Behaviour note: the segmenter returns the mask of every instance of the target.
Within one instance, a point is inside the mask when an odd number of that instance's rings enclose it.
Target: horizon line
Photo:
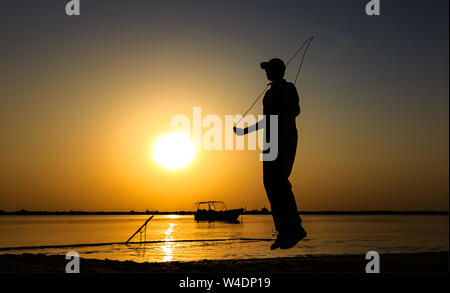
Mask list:
[[[0,215],[143,215],[160,214],[164,215],[171,214],[193,214],[197,211],[193,210],[160,211],[156,210],[136,211],[132,210],[128,211],[92,211],[72,210],[68,211],[64,210],[60,211],[30,210],[21,209],[16,211],[10,211],[0,210]],[[325,215],[327,214],[331,215],[336,214],[372,214],[374,215],[379,214],[381,215],[398,214],[449,214],[449,211],[441,210],[407,210],[403,211],[397,210],[362,210],[358,211],[352,210],[318,210],[314,211],[297,211],[301,214],[321,214]],[[271,211],[267,209],[255,209],[251,210],[246,210],[241,214],[271,214]]]

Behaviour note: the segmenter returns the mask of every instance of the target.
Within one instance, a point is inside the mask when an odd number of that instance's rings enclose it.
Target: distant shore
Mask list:
[[[122,211],[30,211],[26,210],[14,211],[4,211],[0,210],[0,216],[3,215],[174,215],[172,214],[181,215],[193,215],[196,211]],[[378,211],[300,211],[299,214],[304,215],[448,215],[450,211],[386,211],[380,210]],[[272,212],[265,210],[250,210],[242,212],[245,215],[270,215]]]
[[[282,258],[226,260],[208,260],[193,262],[143,263],[128,261],[99,260],[95,259],[80,259],[81,272],[114,273],[141,272],[207,272],[212,273],[235,272],[351,272],[364,273],[366,262],[364,255],[327,255],[323,256],[288,257]],[[449,267],[448,258],[450,253],[445,252],[399,254],[380,254],[381,263],[380,272],[448,272]],[[0,272],[64,272],[67,261],[64,256],[46,256],[42,254],[28,254],[14,255],[0,255]]]

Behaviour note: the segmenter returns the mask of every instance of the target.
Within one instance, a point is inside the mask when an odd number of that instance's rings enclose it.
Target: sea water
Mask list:
[[[67,251],[75,250],[84,258],[123,260],[131,260],[140,262],[193,261],[208,259],[239,259],[318,255],[364,254],[372,249],[380,253],[403,253],[449,251],[449,215],[303,215],[303,225],[308,233],[307,237],[292,249],[271,251],[269,247],[273,240],[273,223],[271,215],[241,215],[239,223],[207,222],[196,222],[192,215],[156,215],[148,224],[146,233],[138,233],[127,246],[123,244],[145,221],[150,215],[60,215],[56,216],[0,216],[0,254],[13,253],[37,253],[65,255]],[[89,245],[39,248],[41,246],[61,246],[76,244],[103,244],[96,246]],[[31,249],[13,249],[14,247],[36,247]]]

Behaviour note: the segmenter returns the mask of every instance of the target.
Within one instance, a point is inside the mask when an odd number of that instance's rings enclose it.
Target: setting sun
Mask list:
[[[153,151],[153,155],[154,159],[158,162],[158,164],[167,169],[173,170],[177,170],[182,168],[189,164],[193,159],[195,152],[194,146],[191,140],[186,136],[178,132],[173,132],[164,135],[158,138],[154,146]]]

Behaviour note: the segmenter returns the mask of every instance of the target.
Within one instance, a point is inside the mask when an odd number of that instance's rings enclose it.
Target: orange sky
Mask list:
[[[285,58],[295,50],[297,39],[284,42],[281,35],[278,43],[269,45],[264,37],[246,40],[245,31],[252,29],[249,22],[240,34],[226,34],[221,29],[204,32],[195,29],[174,33],[173,28],[162,27],[158,33],[150,34],[135,23],[126,28],[130,15],[112,21],[101,13],[95,21],[103,25],[88,33],[91,14],[76,24],[59,17],[44,22],[36,16],[23,28],[22,35],[11,37],[0,58],[2,67],[0,86],[0,210],[132,210],[192,210],[197,200],[224,200],[228,206],[254,208],[269,207],[262,183],[262,164],[258,159],[259,151],[199,151],[191,165],[179,171],[164,170],[149,155],[151,146],[159,135],[170,131],[169,122],[173,115],[182,113],[192,118],[192,107],[201,105],[203,114],[240,114],[266,85],[265,75],[258,67],[259,62],[275,56]],[[306,60],[298,86],[301,97],[302,114],[297,120],[300,137],[297,156],[291,178],[299,208],[303,210],[448,210],[449,197],[448,92],[448,33],[445,62],[431,60],[433,67],[417,62],[418,71],[438,78],[428,79],[400,66],[404,49],[387,36],[383,48],[391,52],[372,61],[380,66],[362,63],[367,49],[357,42],[361,36],[345,31],[337,32],[310,19],[308,25],[316,36]],[[61,37],[65,30],[50,33],[43,28],[35,28],[43,36],[33,41],[29,25],[44,25],[61,22],[69,37]],[[393,76],[397,69],[406,78],[397,80]],[[263,112],[260,103],[251,113],[256,114]],[[274,31],[282,32],[284,28],[275,26]],[[437,35],[435,41],[440,42],[443,35]],[[288,80],[295,69],[290,69]]]

